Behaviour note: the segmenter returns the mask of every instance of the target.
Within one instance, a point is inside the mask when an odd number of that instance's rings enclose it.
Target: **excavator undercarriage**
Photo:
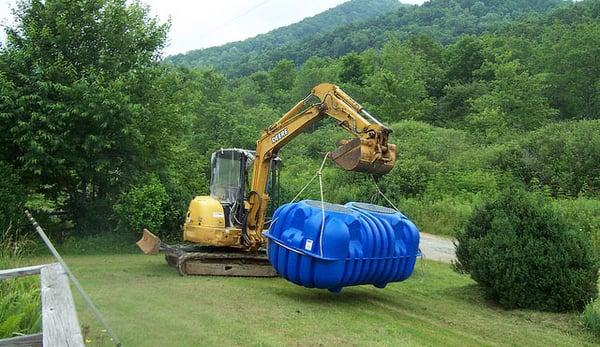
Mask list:
[[[242,250],[223,247],[202,246],[196,244],[168,245],[161,242],[159,238],[146,229],[144,229],[142,238],[137,243],[138,247],[146,254],[154,254],[163,253],[168,264],[176,268],[181,276],[192,275],[229,276],[246,277],[276,277],[277,274],[269,262],[265,251],[261,250],[254,252],[240,251]]]

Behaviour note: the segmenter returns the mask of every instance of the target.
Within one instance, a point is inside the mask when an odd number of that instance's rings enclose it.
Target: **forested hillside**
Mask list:
[[[234,76],[246,75],[259,70],[271,68],[280,59],[290,59],[298,66],[312,56],[329,57],[338,57],[351,52],[361,52],[369,48],[380,48],[391,36],[401,40],[414,35],[425,34],[444,44],[452,43],[462,34],[480,34],[500,27],[511,20],[528,16],[542,15],[568,1],[560,0],[524,1],[516,0],[499,1],[493,0],[431,0],[420,6],[406,6],[370,19],[348,23],[344,21],[335,21],[339,25],[320,26],[318,31],[312,31],[310,35],[302,36],[296,35],[290,40],[289,32],[303,32],[313,24],[301,22],[256,38],[207,49],[194,51],[168,58],[170,62],[190,66],[210,66],[227,75]],[[355,0],[332,9],[332,13],[324,13],[309,19],[313,21],[330,21],[329,17],[337,17],[333,13],[346,12],[350,8],[377,8],[381,2],[388,4],[385,8],[389,10],[389,2]],[[370,15],[374,12],[366,11]]]
[[[166,59],[176,64],[191,66],[213,66],[230,75],[237,75],[250,73],[257,70],[271,67],[273,62],[287,57],[284,56],[275,57],[271,56],[267,59],[264,57],[281,46],[299,42],[312,37],[317,37],[333,28],[387,13],[403,6],[398,0],[351,0],[312,17],[306,18],[299,22],[288,26],[276,29],[268,33],[259,35],[253,38],[238,42],[229,43],[222,46],[191,51],[184,54],[179,54]]]

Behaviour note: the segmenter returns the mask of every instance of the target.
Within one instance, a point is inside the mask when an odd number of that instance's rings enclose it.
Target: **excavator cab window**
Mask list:
[[[245,163],[246,159],[243,153],[237,150],[228,149],[224,149],[214,152],[211,159],[211,165],[212,169],[210,190],[211,196],[219,201],[223,204],[232,204],[243,199],[244,195],[245,171]]]
[[[252,173],[252,166],[254,159],[254,151],[245,150],[243,149],[232,148],[230,149],[222,149],[214,152],[211,158],[211,176],[210,195],[221,203],[225,213],[227,226],[242,226],[244,222],[246,212],[244,201],[249,190],[248,183]],[[279,185],[278,174],[281,161],[278,157],[272,160],[269,179],[266,192],[272,196],[269,205],[270,214],[278,207]]]

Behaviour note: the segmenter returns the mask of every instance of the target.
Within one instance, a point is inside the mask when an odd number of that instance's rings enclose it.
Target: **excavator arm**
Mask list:
[[[279,150],[312,124],[326,117],[334,118],[340,126],[352,134],[354,138],[345,142],[329,155],[331,159],[346,170],[382,174],[386,174],[393,168],[396,158],[396,146],[388,143],[388,136],[392,131],[372,116],[336,85],[325,83],[317,86],[312,90],[311,94],[297,104],[278,121],[264,130],[261,137],[257,142],[255,160],[253,166],[253,176],[248,200],[249,206],[244,234],[248,249],[255,250],[263,245],[264,240],[261,234],[263,228],[269,197],[266,190],[272,159],[276,157]],[[318,102],[311,104],[311,100],[316,98]]]

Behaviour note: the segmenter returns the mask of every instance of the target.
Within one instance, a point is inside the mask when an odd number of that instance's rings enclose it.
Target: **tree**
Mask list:
[[[291,100],[290,91],[293,87],[296,79],[296,71],[294,63],[289,60],[280,60],[269,72],[269,76],[271,89],[265,93],[270,96],[270,99],[273,105],[286,105],[295,102]]]
[[[427,90],[429,95],[436,98],[441,97],[444,86],[446,84],[444,67],[444,47],[437,41],[428,35],[418,35],[409,38],[404,44],[407,47],[413,52],[421,57],[426,67],[422,71],[422,77],[425,81]]]
[[[548,48],[547,68],[551,71],[550,79],[552,87],[551,92],[553,103],[560,110],[564,119],[600,119],[600,64],[596,61],[600,55],[600,24],[590,24],[580,25],[573,29],[560,31],[565,33],[559,40]]]
[[[391,40],[384,47],[381,53],[381,69],[368,78],[365,89],[367,103],[376,114],[386,121],[397,121],[403,119],[410,119],[417,120],[422,118],[430,111],[433,104],[428,95],[425,82],[422,77],[426,66],[421,57],[396,40]]]
[[[311,90],[315,86],[321,83],[327,82],[332,83],[338,83],[339,67],[330,58],[321,58],[316,56],[307,60],[302,66],[297,75],[292,94],[295,100],[299,100],[305,97]]]
[[[168,103],[166,90],[158,90],[166,70],[157,64],[165,41],[168,25],[159,23],[148,15],[148,9],[136,2],[130,4],[124,0],[46,0],[31,0],[18,3],[15,26],[7,30],[7,46],[0,52],[1,88],[13,97],[0,99],[0,123],[9,135],[11,153],[4,158],[23,174],[26,183],[58,201],[64,201],[64,205],[79,221],[89,213],[101,215],[100,209],[112,207],[110,201],[122,188],[134,183],[140,171],[160,168],[169,159],[170,147],[177,139],[177,131],[186,124],[164,104]]]
[[[556,197],[566,196],[575,197],[583,195],[595,196],[600,192],[600,130],[600,120],[562,122],[546,126],[528,134],[520,140],[516,146],[504,152],[495,163],[500,169],[508,171],[532,188],[543,189]]]
[[[491,71],[495,79],[488,83],[489,92],[476,98],[471,101],[472,112],[467,116],[467,120],[473,129],[495,136],[503,135],[508,131],[529,131],[540,127],[550,122],[556,117],[558,112],[549,106],[549,102],[544,94],[545,84],[544,75],[532,75],[517,61],[510,61],[493,64],[487,63],[483,68]]]
[[[348,82],[353,83],[357,85],[363,85],[364,80],[365,76],[365,70],[364,65],[362,59],[360,55],[356,53],[350,53],[341,58],[341,65],[340,80],[343,82]]]
[[[295,67],[293,61],[284,59],[278,62],[269,72],[271,84],[274,88],[278,90],[282,90],[286,91],[291,89],[295,81],[296,75]]]
[[[444,95],[438,100],[436,107],[436,123],[454,126],[462,126],[466,116],[472,112],[472,105],[471,101],[480,97],[488,92],[486,84],[475,80],[474,82],[462,84],[461,83],[448,85],[444,87],[443,91]]]
[[[5,244],[12,241],[17,241],[21,235],[21,232],[25,223],[23,211],[26,194],[24,187],[20,184],[18,174],[7,163],[0,161],[0,242]]]
[[[479,69],[484,62],[483,43],[480,38],[472,36],[466,36],[462,38],[455,44],[449,47],[447,51],[446,61],[447,67],[446,78],[448,81],[471,82],[474,76],[474,72]]]

